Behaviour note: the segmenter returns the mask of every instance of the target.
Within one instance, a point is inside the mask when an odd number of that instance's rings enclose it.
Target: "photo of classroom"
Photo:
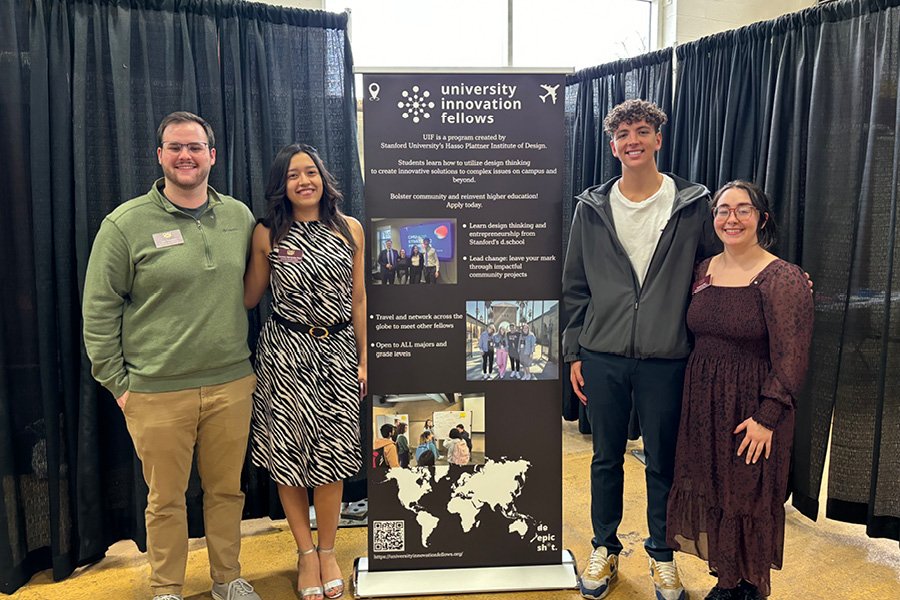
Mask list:
[[[421,466],[472,465],[485,464],[485,443],[484,394],[438,393],[373,396],[373,433],[372,468],[408,468]]]
[[[456,219],[376,218],[372,218],[370,228],[371,238],[369,243],[371,266],[371,283],[379,285],[457,284]]]
[[[554,300],[480,300],[466,302],[466,377],[468,381],[481,380],[527,381],[532,380],[553,380],[559,377],[559,360],[557,344],[559,323],[558,302]]]

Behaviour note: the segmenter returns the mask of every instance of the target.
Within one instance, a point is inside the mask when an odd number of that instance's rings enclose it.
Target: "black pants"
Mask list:
[[[419,266],[417,267],[410,267],[409,274],[409,284],[417,284],[421,283],[421,279],[423,267]]]
[[[494,351],[495,350],[491,349],[486,352],[483,352],[482,361],[482,365],[483,375],[491,372],[493,368],[494,358]]]
[[[510,366],[511,371],[520,371],[520,358],[518,354],[514,355],[511,353],[509,354]]]
[[[424,267],[424,283],[431,284],[436,283],[436,279],[435,275],[436,271],[436,267]]]
[[[393,270],[383,269],[381,273],[382,273],[382,280],[383,284],[389,285],[394,283],[396,275],[396,272]]]
[[[611,554],[618,554],[623,547],[617,536],[617,530],[622,518],[624,458],[632,400],[639,416],[646,460],[647,518],[650,537],[645,540],[645,549],[651,557],[661,561],[672,561],[672,549],[666,544],[666,520],[667,502],[673,479],[676,442],[680,416],[686,359],[632,359],[609,354],[592,352],[582,349],[582,373],[585,383],[584,392],[588,399],[586,414],[592,429],[593,455],[591,466],[591,513],[594,547],[605,546]]]

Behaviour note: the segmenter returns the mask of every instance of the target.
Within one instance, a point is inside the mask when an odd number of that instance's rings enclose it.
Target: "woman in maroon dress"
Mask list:
[[[667,539],[672,548],[705,558],[719,579],[706,600],[747,600],[767,597],[770,592],[770,568],[782,568],[784,515],[795,415],[795,400],[806,374],[813,319],[813,303],[806,276],[800,268],[766,251],[775,241],[775,228],[764,192],[753,184],[735,180],[718,191],[713,200],[714,227],[725,251],[698,265],[686,322],[696,341],[687,366],[676,458],[675,478],[668,501]]]

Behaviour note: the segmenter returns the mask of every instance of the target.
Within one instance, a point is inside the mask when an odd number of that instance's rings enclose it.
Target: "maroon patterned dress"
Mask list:
[[[782,568],[785,504],[795,417],[794,402],[806,375],[813,320],[813,304],[806,277],[799,267],[778,259],[766,266],[748,287],[696,287],[708,268],[709,260],[699,265],[695,273],[695,290],[688,310],[687,323],[696,340],[687,365],[676,458],[675,476],[668,503],[667,537],[671,548],[700,556],[718,573],[720,587],[735,587],[743,579],[758,587],[762,594],[770,595],[770,568]],[[771,456],[749,465],[736,453],[745,433],[733,434],[734,429],[749,417],[774,431]]]

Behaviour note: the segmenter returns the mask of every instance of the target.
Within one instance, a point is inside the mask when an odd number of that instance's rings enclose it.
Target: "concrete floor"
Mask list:
[[[900,600],[900,550],[896,541],[868,539],[863,527],[819,519],[815,524],[789,507],[787,516],[784,570],[772,573],[773,599],[850,600]],[[121,542],[112,547],[105,560],[80,570],[64,582],[53,583],[48,572],[40,573],[10,598],[30,600],[148,599],[146,561],[131,542]],[[245,577],[255,585],[263,600],[290,600],[298,597],[293,590],[296,580],[296,552],[285,521],[260,520],[245,522],[242,556]],[[647,599],[654,598],[641,541],[646,535],[643,466],[630,455],[626,458],[625,513],[620,533],[625,548],[620,557],[620,578],[608,597],[612,600]],[[590,439],[578,433],[574,423],[563,424],[564,546],[572,550],[580,566],[585,564],[590,549],[589,494],[586,482],[590,457]],[[192,540],[184,598],[190,600],[209,600],[208,564],[203,540]],[[693,600],[702,600],[714,582],[700,559],[678,555],[683,582]],[[341,529],[338,539],[338,559],[348,576],[354,559],[366,552],[366,528]],[[565,591],[472,595],[465,596],[466,600],[569,599],[581,598],[577,591]]]

